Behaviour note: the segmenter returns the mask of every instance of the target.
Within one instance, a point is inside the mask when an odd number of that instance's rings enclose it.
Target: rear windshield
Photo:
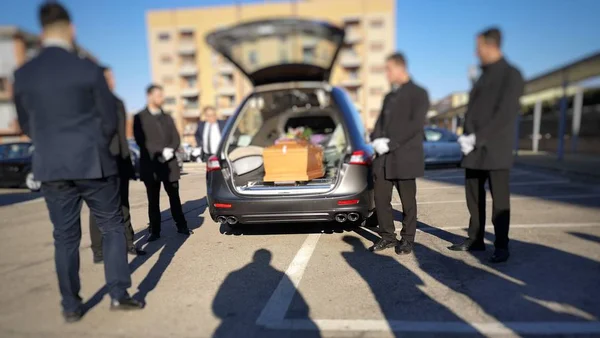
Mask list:
[[[273,145],[282,140],[291,139],[302,139],[325,148],[336,148],[342,151],[347,145],[346,134],[342,118],[328,92],[322,89],[302,89],[284,90],[255,93],[247,100],[237,116],[224,148],[228,154],[237,148],[251,146],[265,148]]]

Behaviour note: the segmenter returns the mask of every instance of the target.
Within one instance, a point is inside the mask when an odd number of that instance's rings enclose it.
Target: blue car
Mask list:
[[[458,136],[450,131],[445,129],[432,127],[426,127],[424,131],[424,141],[425,163],[427,165],[459,165],[462,159],[462,154],[460,146],[458,142]]]

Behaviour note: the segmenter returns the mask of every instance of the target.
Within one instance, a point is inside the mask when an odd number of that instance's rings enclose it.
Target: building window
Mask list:
[[[306,46],[304,47],[303,48],[303,60],[308,63],[311,63],[313,60],[315,56],[315,48],[312,46]]]
[[[383,28],[384,26],[384,20],[382,19],[372,19],[370,23],[371,28]]]
[[[7,79],[2,77],[1,79],[0,77],[0,92],[4,92],[8,90]]]
[[[170,64],[172,61],[172,57],[168,55],[165,55],[161,56],[161,60],[160,58],[161,63],[166,64]]]
[[[374,74],[381,74],[385,72],[385,67],[383,66],[372,66],[371,68],[371,72]]]
[[[373,95],[379,95],[383,94],[383,88],[379,87],[374,87],[370,88],[370,94]]]
[[[164,101],[164,104],[167,105],[172,105],[176,104],[176,99],[173,97],[166,97]]]
[[[197,85],[197,78],[195,77],[186,77],[184,79],[188,88],[195,88]]]
[[[168,33],[159,33],[158,36],[158,40],[162,42],[165,42],[170,40],[170,34]]]
[[[370,46],[371,51],[376,52],[383,51],[384,47],[384,44],[381,42],[372,42]]]

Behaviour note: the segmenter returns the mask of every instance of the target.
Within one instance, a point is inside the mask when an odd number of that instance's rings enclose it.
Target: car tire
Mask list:
[[[35,180],[33,173],[34,172],[29,172],[26,176],[24,184],[31,192],[37,192],[41,190],[41,182]]]

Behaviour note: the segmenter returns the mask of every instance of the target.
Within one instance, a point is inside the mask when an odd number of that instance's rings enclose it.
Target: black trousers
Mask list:
[[[135,247],[134,242],[134,232],[131,221],[129,199],[129,177],[125,175],[120,175],[119,180],[119,188],[121,205],[124,223],[124,228],[127,246],[128,249]],[[89,227],[91,242],[91,248],[94,254],[95,255],[102,256],[102,235],[97,225],[96,219],[92,213],[90,212]]]
[[[79,296],[80,288],[79,270],[80,264],[79,249],[81,238],[81,225],[80,221],[81,209],[83,200],[87,204],[97,221],[97,225],[102,235],[105,277],[111,298],[120,299],[127,295],[127,290],[131,285],[131,278],[127,258],[123,219],[121,208],[118,179],[115,175],[107,178],[88,180],[42,182],[42,190],[54,229],[53,233],[55,248],[55,262],[62,302],[62,306],[65,311],[75,311],[82,305]]]
[[[399,194],[401,199],[404,217],[403,218],[403,226],[401,232],[401,237],[407,241],[414,242],[416,233],[417,221],[416,179],[396,180],[389,180],[385,179],[383,166],[378,167],[374,167],[374,186],[375,204],[378,223],[381,231],[381,235],[382,239],[391,240],[396,240],[395,227],[394,223],[393,208],[391,204],[393,189],[395,186]]]
[[[180,200],[179,191],[179,186],[178,181],[173,182],[163,181],[145,181],[148,201],[148,213],[150,224],[150,230],[152,234],[160,235],[161,229],[160,193],[161,184],[162,184],[169,198],[171,214],[179,230],[183,230],[188,229],[187,224]]]
[[[510,208],[509,170],[495,170],[491,171],[481,170],[466,169],[466,198],[468,209],[470,213],[470,218],[468,234],[470,239],[482,242],[485,234],[486,210],[486,195],[485,184],[488,180],[493,201],[492,214],[492,220],[496,237],[495,242],[495,248],[507,248],[509,240]]]

